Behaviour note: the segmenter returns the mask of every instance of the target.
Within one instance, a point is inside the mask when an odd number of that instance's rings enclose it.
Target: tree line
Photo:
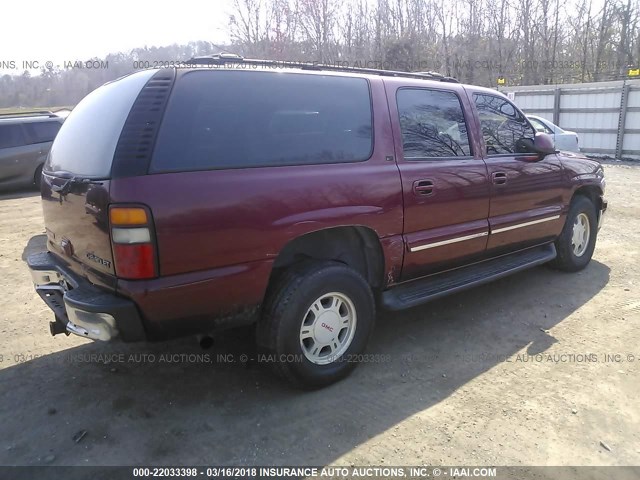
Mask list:
[[[468,83],[495,87],[498,78],[504,78],[507,85],[573,83],[621,79],[640,64],[640,0],[572,0],[568,3],[557,0],[233,0],[228,17],[228,43],[222,47],[206,41],[162,47],[142,48],[109,55],[87,68],[79,64],[70,68],[44,67],[39,75],[5,75],[0,78],[0,107],[63,105],[73,105],[99,85],[141,68],[226,51],[248,57],[410,71],[436,71]]]
[[[640,62],[639,0],[573,0],[569,3],[554,0],[234,0],[229,26],[233,45],[246,55],[279,59],[308,60],[360,65],[364,62],[401,68],[407,66],[436,71],[468,83],[495,86],[498,77],[504,77],[509,85],[572,83],[619,79]]]

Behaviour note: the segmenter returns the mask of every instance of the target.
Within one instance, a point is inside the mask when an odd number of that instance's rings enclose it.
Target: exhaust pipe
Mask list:
[[[200,335],[197,337],[198,341],[201,348],[205,350],[210,349],[214,344],[214,340],[212,336],[208,335]]]

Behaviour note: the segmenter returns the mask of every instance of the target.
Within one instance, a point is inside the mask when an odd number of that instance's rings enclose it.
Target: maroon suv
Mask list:
[[[192,68],[141,71],[107,84],[91,93],[72,112],[56,137],[43,173],[42,195],[49,249],[28,258],[37,291],[55,313],[51,334],[70,333],[97,340],[157,340],[256,324],[257,345],[275,358],[278,372],[299,385],[320,387],[346,376],[364,350],[374,324],[376,304],[389,309],[403,309],[546,262],[568,272],[584,268],[590,261],[607,202],[603,198],[605,183],[601,165],[580,155],[554,151],[550,137],[536,132],[522,112],[500,93],[436,75],[353,69],[346,71],[322,65],[283,65],[235,58],[233,67],[224,56],[194,59]]]

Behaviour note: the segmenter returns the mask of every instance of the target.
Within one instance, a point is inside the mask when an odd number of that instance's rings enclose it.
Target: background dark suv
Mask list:
[[[153,340],[255,324],[258,345],[269,354],[277,371],[296,384],[318,387],[343,378],[360,361],[374,324],[376,304],[392,309],[405,308],[546,262],[569,272],[584,268],[590,260],[606,206],[602,166],[582,156],[556,153],[550,137],[536,132],[523,114],[504,95],[486,88],[463,85],[443,76],[366,70],[337,71],[331,67],[312,65],[289,69],[239,59],[244,68],[225,68],[224,57],[205,59],[213,68],[146,70],[105,85],[87,96],[68,118],[55,141],[43,175],[42,195],[49,250],[28,257],[37,291],[57,315],[50,328],[53,334],[69,332],[93,339]]]
[[[62,118],[50,112],[32,112],[23,114],[0,114],[0,189],[14,187],[34,185],[39,186],[42,169],[53,140],[58,132],[63,122]]]

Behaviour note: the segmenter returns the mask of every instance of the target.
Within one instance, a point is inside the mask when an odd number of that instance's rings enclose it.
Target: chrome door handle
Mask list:
[[[413,183],[413,191],[415,195],[422,196],[428,196],[433,194],[434,185],[431,180],[418,180]]]
[[[494,172],[492,175],[492,180],[494,184],[498,185],[502,185],[507,183],[507,174],[504,172]]]

